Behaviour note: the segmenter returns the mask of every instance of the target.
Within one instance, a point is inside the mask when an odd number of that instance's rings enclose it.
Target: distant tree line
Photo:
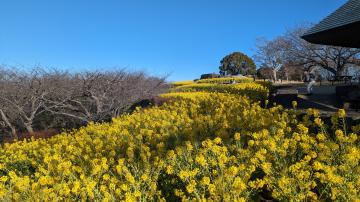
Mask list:
[[[259,39],[257,43],[256,53],[254,59],[259,65],[260,67],[257,74],[262,77],[277,80],[279,76],[282,79],[288,79],[293,77],[298,78],[302,77],[299,74],[304,71],[312,71],[313,69],[320,68],[327,71],[332,76],[337,76],[345,74],[347,68],[360,66],[360,49],[312,44],[302,39],[301,37],[311,26],[303,25],[287,31],[286,33],[271,40]]]
[[[142,72],[126,72],[124,69],[108,71],[86,71],[78,73],[72,73],[55,70],[48,70],[41,68],[35,68],[30,71],[15,70],[10,68],[0,67],[0,134],[6,133],[10,134],[16,139],[19,132],[23,132],[34,133],[35,130],[41,130],[49,128],[71,128],[80,126],[90,122],[97,122],[110,121],[112,117],[116,117],[128,111],[133,104],[142,100],[150,98],[166,91],[167,87],[164,78],[148,76]]]
[[[227,55],[221,59],[219,69],[219,74],[204,74],[201,78],[211,78],[220,76],[243,75],[250,75],[262,79],[267,79],[275,81],[280,80],[303,80],[304,72],[307,71],[320,74],[319,77],[328,77],[341,76],[347,74],[350,68],[354,74],[360,71],[360,49],[313,44],[306,41],[301,38],[311,26],[311,24],[306,25],[301,25],[287,31],[283,34],[271,40],[263,38],[259,38],[256,43],[255,55],[252,58],[241,52],[234,52]]]
[[[256,73],[257,78],[262,79],[272,80],[273,81],[279,79],[289,81],[303,81],[304,73],[305,69],[303,66],[292,64],[287,64],[279,68],[276,72],[276,78],[272,68],[265,66],[261,66],[257,71],[257,75]]]

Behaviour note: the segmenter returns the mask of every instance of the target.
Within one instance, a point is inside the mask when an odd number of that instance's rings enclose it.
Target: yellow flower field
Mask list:
[[[5,201],[172,201],[256,201],[267,199],[282,201],[355,201],[360,199],[360,151],[358,135],[360,126],[354,126],[352,131],[346,130],[345,111],[341,110],[331,118],[332,125],[328,125],[320,118],[317,110],[309,109],[307,114],[302,117],[296,109],[285,109],[281,106],[265,108],[261,107],[269,92],[266,86],[258,83],[249,82],[231,85],[213,84],[189,84],[177,87],[162,97],[173,98],[161,106],[137,110],[133,113],[116,118],[110,123],[92,124],[75,131],[60,134],[48,139],[25,140],[3,145],[0,150],[0,200]]]
[[[187,80],[189,81],[180,81],[171,83],[172,86],[176,87],[185,85],[194,84],[195,82],[191,80]]]
[[[269,90],[265,85],[257,83],[251,82],[246,82],[248,83],[231,84],[233,85],[225,84],[203,83],[198,83],[179,86],[173,89],[172,91],[175,92],[215,92],[231,94],[242,95],[246,96],[250,98],[250,100],[254,100],[259,101],[264,100],[268,97],[269,91]]]

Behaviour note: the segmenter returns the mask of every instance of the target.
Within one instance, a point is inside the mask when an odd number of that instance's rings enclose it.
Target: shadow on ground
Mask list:
[[[322,86],[315,86],[314,90],[312,95],[307,95],[306,86],[303,84],[296,84],[298,85],[277,86],[276,90],[270,100],[270,104],[273,103],[279,104],[287,108],[292,108],[292,101],[297,101],[297,108],[304,111],[309,108],[315,108],[319,110],[321,114],[325,116],[329,116],[334,113],[337,112],[340,107],[338,101],[336,97],[335,88],[337,87],[328,85]],[[355,119],[360,119],[360,113],[356,110],[348,110],[348,115]]]

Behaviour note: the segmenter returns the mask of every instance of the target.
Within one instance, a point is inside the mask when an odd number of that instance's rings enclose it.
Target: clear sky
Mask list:
[[[132,71],[143,70],[152,75],[163,75],[170,74],[169,80],[185,80],[198,78],[202,73],[218,72],[219,62],[223,56],[235,51],[240,51],[253,56],[255,40],[259,37],[265,37],[269,39],[281,34],[287,29],[304,22],[318,22],[347,1],[343,0],[190,0],[57,0],[0,0],[0,64],[28,68],[38,65],[74,71],[98,69],[125,68]]]

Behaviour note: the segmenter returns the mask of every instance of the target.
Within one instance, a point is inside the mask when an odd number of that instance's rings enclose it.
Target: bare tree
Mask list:
[[[77,120],[80,124],[74,125],[81,125],[93,121],[97,122],[106,121],[127,111],[135,103],[141,100],[153,97],[167,90],[167,86],[165,82],[165,78],[161,78],[148,76],[141,72],[137,72],[129,73],[123,70],[115,70],[107,72],[101,72],[97,71],[72,74],[55,70],[48,70],[36,68],[31,71],[20,71],[7,68],[0,68],[0,128],[12,131],[11,132],[15,139],[17,130],[22,129],[26,129],[28,133],[34,133],[34,122],[43,120],[50,121],[46,118],[63,117],[72,118],[71,120],[64,118],[63,121],[70,121]]]
[[[0,114],[4,122],[8,124],[6,125],[11,128],[13,135],[16,133],[14,123],[10,123],[16,120],[19,120],[29,133],[33,133],[33,122],[36,117],[40,114],[44,112],[44,103],[43,99],[49,92],[50,80],[47,80],[44,75],[45,71],[39,68],[35,68],[30,72],[22,72],[20,71],[7,69],[2,71],[0,94],[1,109]]]
[[[123,113],[134,103],[140,100],[159,94],[165,90],[164,86],[165,82],[164,78],[146,77],[143,72],[135,73],[127,73],[123,70],[115,70],[110,72],[85,72],[73,75],[72,75],[66,79],[68,81],[59,83],[58,86],[60,89],[57,94],[50,97],[47,101],[46,110],[56,114],[63,115],[77,119],[85,124],[91,121],[99,122],[98,121],[108,120]]]
[[[8,110],[2,103],[0,106],[0,120],[2,120],[2,125],[1,123],[0,128],[9,128],[13,137],[13,138],[18,139],[16,127],[14,124],[15,121],[16,123],[16,119],[17,117],[13,110]]]
[[[278,74],[279,75],[280,73],[280,76],[281,80],[285,79],[286,81],[290,81],[289,80],[290,75],[291,67],[286,64],[285,64],[279,69]]]
[[[301,66],[295,64],[289,63],[287,63],[283,65],[279,71],[280,76],[284,79],[289,80],[298,80],[302,81],[303,79],[304,72],[304,68]]]
[[[288,44],[287,48],[286,53],[287,60],[310,69],[314,67],[321,67],[329,71],[334,75],[342,75],[347,67],[351,65],[360,65],[359,57],[360,55],[360,49],[340,47],[329,46],[313,44],[307,42],[300,37],[308,30],[308,26],[300,26],[287,32],[283,38]]]
[[[5,102],[2,102],[0,99],[0,119],[1,121],[0,128],[9,128],[11,131],[11,133],[16,140],[17,138],[16,128],[13,123],[16,118],[16,116],[14,116],[13,110],[9,110],[7,107]],[[5,69],[1,67],[0,68],[0,93],[2,92],[4,87],[6,84],[6,79],[8,76]]]
[[[254,57],[256,61],[262,65],[267,67],[271,69],[273,74],[273,77],[274,81],[277,81],[277,72],[282,68],[285,63],[285,50],[287,50],[288,43],[281,37],[279,37],[269,41],[269,40],[264,39],[258,39],[256,46],[257,46],[257,51]]]

